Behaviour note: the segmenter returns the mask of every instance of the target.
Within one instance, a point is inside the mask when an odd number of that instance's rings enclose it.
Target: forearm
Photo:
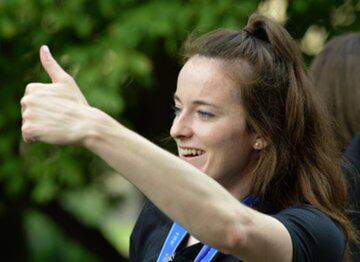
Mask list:
[[[235,198],[216,182],[189,164],[162,149],[135,133],[124,127],[104,114],[91,125],[89,135],[85,138],[84,143],[87,148],[99,156],[138,188],[165,213],[171,218],[187,228],[193,235],[201,240],[214,245],[224,244],[215,242],[224,240],[218,234],[223,234],[227,224],[231,224],[235,220],[233,210],[243,208],[243,218],[247,215],[247,208],[239,204]],[[236,220],[241,222],[242,216],[238,216]]]

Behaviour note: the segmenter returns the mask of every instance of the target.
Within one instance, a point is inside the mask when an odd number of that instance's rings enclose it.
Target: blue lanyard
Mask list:
[[[163,245],[162,249],[158,258],[156,262],[167,262],[171,260],[176,250],[186,235],[187,233],[186,229],[174,222]],[[214,248],[208,245],[204,244],[202,248],[195,259],[195,262],[208,262],[212,260],[218,251]],[[249,207],[253,207],[258,201],[258,198],[251,196],[253,195],[249,195],[241,202]]]

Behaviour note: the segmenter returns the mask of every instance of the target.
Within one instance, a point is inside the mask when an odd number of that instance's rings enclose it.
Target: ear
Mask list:
[[[256,137],[253,144],[253,149],[257,150],[261,150],[265,148],[268,144],[268,140],[262,135],[256,135]]]

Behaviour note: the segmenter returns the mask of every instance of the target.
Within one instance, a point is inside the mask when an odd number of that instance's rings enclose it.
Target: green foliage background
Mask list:
[[[121,194],[114,196],[104,188],[100,178],[111,171],[99,159],[78,147],[57,147],[40,144],[23,144],[21,137],[21,119],[19,103],[28,82],[49,82],[48,78],[40,66],[37,49],[43,44],[49,45],[53,54],[67,71],[74,76],[91,105],[102,109],[126,125],[158,143],[166,134],[171,122],[171,98],[176,86],[176,76],[180,67],[180,56],[181,44],[191,31],[205,32],[220,27],[240,28],[245,25],[248,16],[257,9],[261,1],[247,0],[151,0],[147,1],[133,0],[57,0],[0,0],[0,194],[0,250],[0,255],[17,261],[58,260],[74,261],[91,260],[96,261],[102,257],[115,258],[116,252],[121,251],[122,242],[111,237],[102,226],[104,218],[111,213],[124,198]],[[300,42],[310,25],[317,25],[326,29],[329,38],[337,34],[360,30],[360,1],[320,0],[292,0],[288,2],[286,27],[296,40]],[[103,245],[105,251],[93,249],[91,241],[82,238],[69,227],[61,212],[69,215],[69,219],[88,232],[96,232],[105,237],[96,245]],[[94,196],[87,202],[88,208],[81,208],[87,196]],[[121,231],[128,238],[129,227]],[[306,61],[310,62],[311,56],[304,54]],[[119,253],[118,261],[125,257]]]

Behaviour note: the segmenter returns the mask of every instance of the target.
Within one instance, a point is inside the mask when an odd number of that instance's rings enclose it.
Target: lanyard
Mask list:
[[[158,258],[156,262],[167,262],[171,260],[176,250],[186,235],[187,233],[186,229],[174,222],[171,228],[163,245],[162,249]],[[214,248],[208,245],[204,244],[204,245],[196,257],[194,262],[208,262],[212,260],[218,251]],[[251,196],[253,195],[249,195],[241,202],[249,207],[253,207],[258,201],[258,198]]]

